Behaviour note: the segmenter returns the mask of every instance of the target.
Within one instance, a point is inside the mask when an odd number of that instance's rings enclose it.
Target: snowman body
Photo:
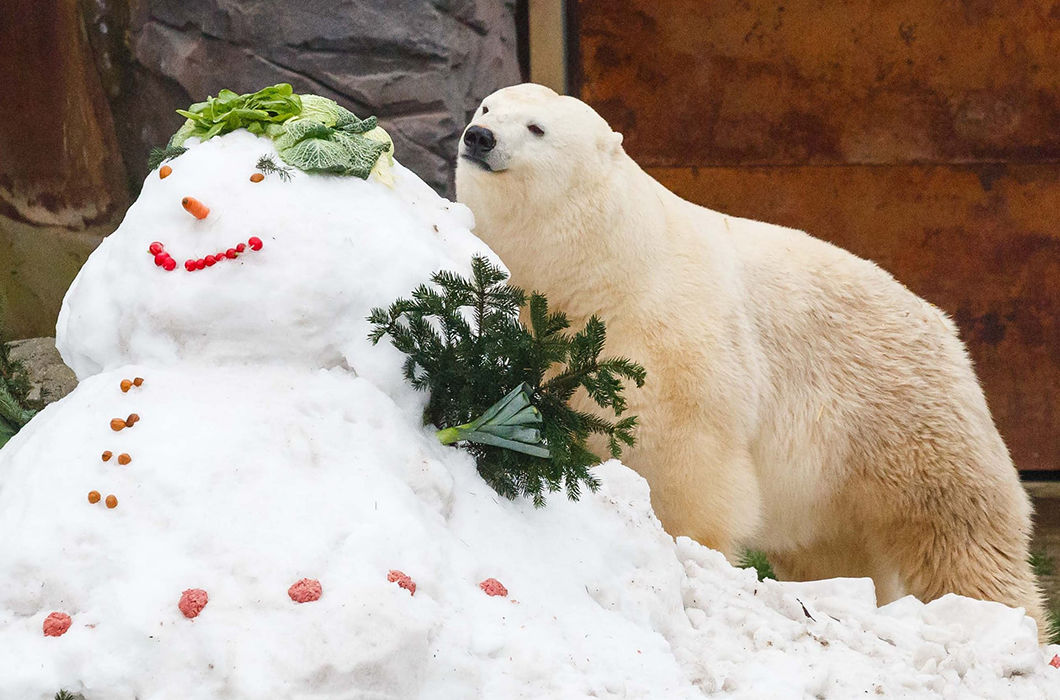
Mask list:
[[[400,375],[403,356],[386,343],[368,343],[370,308],[387,305],[444,268],[468,275],[472,255],[496,256],[471,233],[470,212],[436,195],[413,174],[395,163],[392,183],[295,171],[290,179],[253,177],[259,157],[278,158],[270,140],[240,130],[196,145],[149,176],[122,224],[90,258],[67,293],[57,326],[57,346],[81,381],[75,392],[41,412],[0,455],[0,699],[47,700],[62,688],[92,700],[261,698],[538,697],[605,693],[606,688],[668,689],[671,698],[696,695],[652,622],[671,618],[685,625],[673,546],[651,513],[644,482],[623,467],[618,480],[638,495],[620,507],[603,492],[576,503],[555,497],[546,510],[500,498],[477,476],[473,459],[459,449],[441,446],[421,420],[426,395],[413,391]],[[298,602],[305,579],[319,586],[320,598]],[[625,546],[611,547],[616,532],[641,529]],[[189,197],[210,211],[200,219],[183,205]],[[52,612],[70,617],[68,628],[47,618]],[[626,590],[631,575],[644,585]],[[595,594],[620,611],[598,605]],[[647,564],[652,573],[628,573]],[[558,580],[556,570],[578,572]]]

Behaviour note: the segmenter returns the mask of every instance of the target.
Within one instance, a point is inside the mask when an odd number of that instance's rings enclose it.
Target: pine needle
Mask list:
[[[22,363],[11,358],[8,346],[4,338],[0,335],[0,448],[31,419],[44,405],[43,398],[35,400],[29,398],[31,387],[28,375]]]
[[[148,157],[148,168],[153,171],[166,161],[178,157],[187,151],[187,148],[176,146],[167,146],[163,148],[157,147],[152,148]]]
[[[748,549],[743,552],[739,561],[740,568],[751,568],[755,569],[759,581],[766,579],[776,579],[775,573],[764,552]]]
[[[54,700],[85,700],[83,695],[79,693],[73,694],[65,690],[59,690],[54,697]]]
[[[275,174],[284,182],[289,182],[291,179],[291,174],[292,168],[288,166],[278,166],[271,156],[267,155],[262,155],[257,162],[256,168],[266,176]]]

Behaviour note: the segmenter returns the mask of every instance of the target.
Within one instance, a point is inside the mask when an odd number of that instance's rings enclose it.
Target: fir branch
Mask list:
[[[577,389],[582,387],[598,406],[619,416],[628,408],[623,392],[628,382],[643,387],[646,371],[628,358],[600,358],[606,343],[605,322],[593,316],[580,331],[568,335],[569,319],[561,312],[550,312],[545,295],[526,292],[507,283],[508,273],[478,255],[472,261],[470,278],[446,270],[433,274],[430,284],[413,289],[410,299],[398,299],[387,308],[374,308],[368,318],[373,327],[368,338],[375,344],[387,335],[395,347],[406,355],[402,373],[414,388],[430,392],[424,420],[440,428],[439,439],[446,444],[461,442],[476,459],[479,474],[503,497],[529,496],[537,506],[545,505],[545,493],[564,490],[569,499],[577,500],[585,488],[596,490],[600,484],[589,470],[602,460],[586,446],[591,434],[604,436],[611,456],[620,457],[623,448],[635,444],[636,417],[632,416],[613,422],[593,413],[576,411],[568,403]],[[520,310],[528,304],[529,328],[519,321]]]
[[[167,160],[175,158],[187,151],[187,148],[179,146],[168,146],[164,147],[153,147],[149,153],[148,160],[148,168],[152,171],[156,169]]]
[[[267,154],[261,156],[257,162],[255,167],[266,176],[274,174],[278,176],[282,182],[287,182],[291,181],[291,173],[293,169],[289,166],[281,166],[277,165],[273,158]]]
[[[54,700],[85,700],[83,695],[79,693],[73,694],[68,691],[64,690],[59,690],[54,697]]]
[[[32,388],[28,374],[22,362],[11,359],[9,346],[4,338],[0,334],[0,448],[25,425],[29,422],[34,415],[45,406],[45,396],[34,400],[29,398]]]
[[[738,561],[738,566],[742,568],[751,568],[755,569],[759,581],[767,579],[776,579],[776,575],[764,552],[757,550],[746,549],[742,553]]]

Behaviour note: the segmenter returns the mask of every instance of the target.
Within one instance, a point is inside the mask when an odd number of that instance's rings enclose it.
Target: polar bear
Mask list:
[[[1041,594],[1028,560],[1032,507],[994,422],[952,320],[874,264],[798,230],[729,216],[684,201],[646,174],[622,149],[622,138],[587,104],[534,84],[501,89],[484,99],[463,134],[456,174],[457,198],[474,212],[477,232],[509,266],[514,283],[543,292],[577,324],[596,313],[608,323],[607,353],[635,358],[647,368],[648,381],[641,390],[629,389],[630,412],[639,416],[638,444],[623,460],[648,480],[656,513],[671,536],[686,535],[731,557],[743,545],[765,550],[781,578],[804,580],[838,576],[871,576],[881,605],[909,593],[927,602],[949,592],[1024,607],[1045,632]]]

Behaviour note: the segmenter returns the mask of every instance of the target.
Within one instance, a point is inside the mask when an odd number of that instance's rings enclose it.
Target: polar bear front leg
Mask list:
[[[652,505],[663,526],[671,536],[687,536],[708,547],[724,554],[730,562],[735,562],[740,555],[742,543],[749,541],[757,531],[761,518],[761,504],[758,486],[749,449],[740,443],[724,439],[700,426],[675,431],[671,425],[665,441],[645,440],[630,456],[629,465],[645,477],[651,488]],[[646,427],[642,434],[649,436],[655,432]]]
[[[811,581],[837,577],[854,578],[870,577],[875,585],[877,605],[884,605],[904,596],[907,592],[902,582],[899,570],[880,550],[879,546],[868,538],[859,534],[858,528],[852,526],[847,532],[834,533],[828,538],[823,538],[803,547],[781,550],[766,550],[766,556],[778,579],[786,581]]]

